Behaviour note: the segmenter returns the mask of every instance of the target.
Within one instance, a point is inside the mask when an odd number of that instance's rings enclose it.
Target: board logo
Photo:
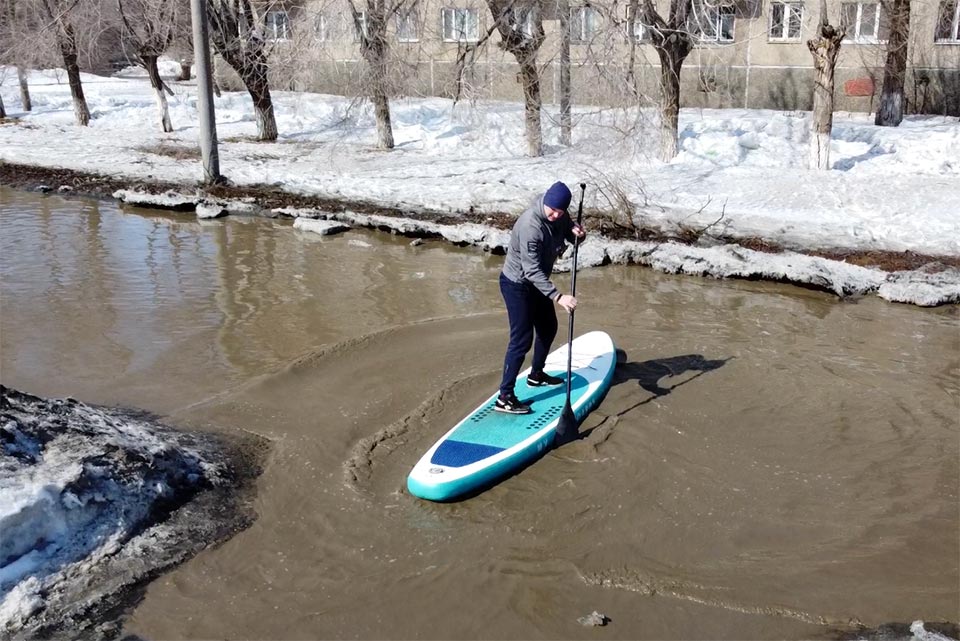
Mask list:
[[[433,467],[429,468],[429,473],[432,474],[439,474],[444,472],[444,468],[440,467]]]

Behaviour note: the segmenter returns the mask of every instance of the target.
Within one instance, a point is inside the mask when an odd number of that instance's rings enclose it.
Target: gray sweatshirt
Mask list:
[[[573,222],[568,213],[553,222],[548,221],[543,211],[543,195],[541,195],[519,216],[512,230],[502,274],[515,283],[530,283],[551,300],[557,297],[558,291],[550,279],[555,260],[564,251],[567,241],[573,242],[575,238],[572,232]]]

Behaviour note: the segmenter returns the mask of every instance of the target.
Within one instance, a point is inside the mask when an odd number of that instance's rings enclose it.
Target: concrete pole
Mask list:
[[[206,0],[191,0],[192,25],[197,86],[201,149],[205,184],[216,184],[223,181],[220,173],[213,98],[209,39],[206,16]]]

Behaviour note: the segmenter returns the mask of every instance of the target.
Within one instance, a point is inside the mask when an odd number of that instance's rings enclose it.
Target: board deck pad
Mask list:
[[[531,388],[526,385],[526,376],[518,378],[517,389],[534,391],[518,394],[518,397],[532,405],[533,413],[528,415],[515,415],[494,411],[495,398],[488,401],[482,408],[470,416],[443,440],[431,458],[431,464],[459,467],[485,458],[519,443],[536,430],[559,418],[565,404],[566,384],[547,388]],[[571,387],[571,406],[587,387],[586,380],[574,372]],[[548,374],[565,378],[567,372],[546,370]],[[478,456],[482,452],[488,452],[483,456]]]
[[[518,398],[530,404],[533,412],[525,415],[510,414],[495,411],[494,406],[497,394],[493,395],[434,444],[412,470],[408,478],[408,488],[415,496],[432,500],[447,500],[478,489],[530,463],[552,445],[556,427],[566,401],[566,384],[549,387],[529,387],[525,381],[530,373],[529,368],[518,376],[516,391]],[[571,406],[579,422],[594,407],[609,386],[616,361],[614,344],[604,332],[590,332],[574,340],[571,385]],[[566,379],[567,346],[563,345],[548,356],[545,372]]]

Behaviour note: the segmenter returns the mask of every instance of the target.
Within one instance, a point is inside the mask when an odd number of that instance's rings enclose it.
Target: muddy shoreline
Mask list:
[[[201,192],[207,196],[228,200],[252,199],[262,209],[293,208],[314,209],[337,213],[349,211],[362,214],[404,218],[446,225],[474,223],[502,230],[510,230],[518,212],[467,212],[454,216],[447,212],[402,209],[364,201],[335,199],[291,193],[266,185],[239,186],[223,185],[202,188],[195,184],[120,178],[61,168],[48,168],[0,161],[0,185],[24,191],[55,192],[62,196],[74,195],[115,201],[114,191],[124,189],[158,194],[168,191],[187,193]],[[735,244],[754,251],[777,254],[789,249],[763,238],[734,238],[709,234],[709,229],[682,228],[674,233],[666,233],[662,230],[627,226],[604,212],[591,212],[586,225],[587,229],[611,240],[667,241],[693,245],[708,238],[712,243]],[[790,251],[864,267],[872,267],[891,272],[925,268],[935,271],[948,267],[960,268],[960,257],[929,255],[906,251],[902,252],[837,248],[821,250],[802,250],[791,247]]]
[[[0,385],[0,414],[3,418],[1,457],[6,482],[15,489],[32,475],[45,480],[47,493],[53,493],[64,506],[63,520],[75,523],[67,540],[58,541],[56,527],[49,531],[53,542],[25,554],[21,548],[29,543],[44,509],[26,503],[21,509],[22,519],[3,522],[21,559],[46,554],[57,558],[57,548],[65,548],[62,557],[46,566],[38,560],[37,575],[13,581],[4,597],[4,613],[0,618],[0,630],[12,639],[75,637],[106,640],[118,637],[124,621],[144,598],[149,583],[204,550],[221,544],[255,523],[256,484],[270,453],[270,441],[250,433],[224,430],[188,431],[169,426],[162,417],[138,409],[89,405],[76,400],[43,398]],[[118,520],[108,536],[118,541],[104,553],[95,543],[85,543],[90,531],[103,531],[100,521]],[[73,456],[76,469],[65,486],[58,486],[57,461]],[[114,518],[109,504],[123,504]],[[132,439],[131,434],[145,443],[158,443],[153,449]]]

